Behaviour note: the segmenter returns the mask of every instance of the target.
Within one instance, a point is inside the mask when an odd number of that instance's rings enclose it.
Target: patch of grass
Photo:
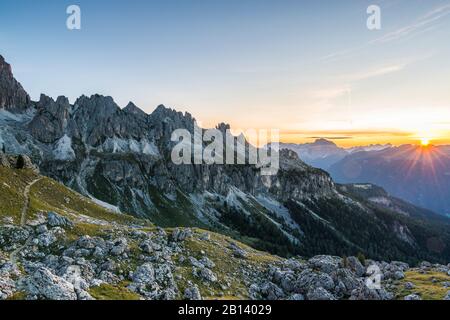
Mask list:
[[[31,196],[39,199],[41,204],[45,204],[49,207],[62,209],[66,211],[74,212],[95,218],[102,219],[111,222],[116,222],[122,224],[126,224],[142,222],[129,215],[123,214],[119,214],[109,211],[98,205],[89,199],[67,188],[61,184],[49,178],[45,177],[34,185],[31,190]]]
[[[89,288],[89,292],[91,296],[98,300],[140,300],[140,296],[126,288],[126,284],[124,283],[116,286],[108,284],[103,284],[99,286]]]
[[[98,225],[86,223],[77,223],[73,229],[66,229],[66,234],[67,236],[69,241],[73,241],[77,240],[80,236],[88,235],[92,237],[97,236],[101,236],[106,227],[105,227]]]
[[[405,278],[399,281],[398,285],[397,298],[402,299],[407,295],[415,293],[420,295],[423,300],[442,300],[450,289],[444,287],[442,282],[450,282],[450,276],[440,272],[432,271],[423,274],[418,272],[414,270],[405,272]],[[410,290],[405,289],[405,282],[412,282],[416,287]]]
[[[20,214],[24,201],[23,193],[27,184],[34,180],[38,176],[32,171],[27,169],[21,170],[14,170],[0,166],[0,219],[7,217],[12,217],[15,223],[20,223]]]
[[[6,300],[26,300],[27,295],[26,293],[21,291],[18,291],[16,292],[11,296]]]

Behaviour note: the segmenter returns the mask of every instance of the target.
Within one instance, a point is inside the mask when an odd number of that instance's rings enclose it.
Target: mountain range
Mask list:
[[[302,160],[312,166],[327,170],[335,181],[341,183],[371,183],[382,187],[392,195],[422,207],[443,215],[450,215],[450,147],[445,145],[439,146],[427,146],[405,145],[398,146],[386,145],[374,145],[347,149],[339,147],[331,141],[320,139],[313,143],[307,144],[285,144],[281,146],[296,151]]]
[[[181,128],[193,132],[195,119],[188,113],[181,113],[161,105],[149,115],[130,102],[123,110],[109,97],[98,95],[80,97],[72,105],[64,95],[55,99],[42,94],[39,101],[31,101],[23,88],[13,77],[11,68],[2,57],[0,69],[0,101],[4,101],[0,114],[0,147],[4,154],[27,155],[39,168],[41,173],[62,183],[112,212],[128,214],[163,227],[200,227],[226,235],[259,249],[283,256],[329,254],[342,256],[362,254],[373,259],[400,260],[415,263],[421,260],[447,262],[450,258],[450,224],[448,219],[393,198],[386,193],[381,201],[373,200],[380,195],[377,187],[352,185],[346,186],[337,185],[326,171],[314,168],[302,161],[294,151],[284,148],[280,149],[280,170],[275,176],[262,176],[256,165],[210,165],[202,164],[176,165],[169,159],[174,143],[171,139],[172,131]],[[319,141],[320,150],[335,148],[325,141]],[[220,123],[216,128],[225,132],[229,126]],[[371,195],[364,197],[358,191],[362,188]],[[439,244],[430,247],[430,242]]]
[[[331,166],[343,159],[349,155],[360,152],[380,151],[392,147],[392,145],[388,144],[383,145],[379,144],[364,146],[360,146],[348,148],[338,147],[333,141],[322,138],[318,138],[314,142],[301,144],[289,143],[280,143],[278,147],[295,151],[304,162],[314,167],[328,171]]]

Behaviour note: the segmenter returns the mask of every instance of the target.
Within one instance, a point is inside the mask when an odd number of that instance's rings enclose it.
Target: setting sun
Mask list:
[[[427,138],[422,138],[421,141],[421,145],[424,146],[428,146],[430,144],[430,140]]]

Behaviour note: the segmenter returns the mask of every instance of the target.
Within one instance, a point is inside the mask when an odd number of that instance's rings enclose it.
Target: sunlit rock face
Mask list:
[[[27,108],[30,103],[30,98],[19,82],[17,82],[13,75],[11,66],[7,63],[4,58],[0,54],[0,109],[4,109],[16,112],[21,111]]]

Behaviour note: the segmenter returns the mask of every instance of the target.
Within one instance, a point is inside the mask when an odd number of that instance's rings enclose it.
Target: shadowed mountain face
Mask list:
[[[111,210],[129,213],[137,217],[148,219],[161,226],[198,226],[211,229],[241,240],[257,248],[283,255],[301,254],[307,256],[326,253],[340,255],[353,255],[361,252],[370,257],[389,260],[417,261],[421,259],[445,262],[450,256],[450,247],[442,246],[437,250],[428,246],[429,239],[437,239],[443,243],[450,243],[450,227],[447,220],[428,220],[426,212],[419,216],[411,211],[375,206],[366,199],[353,196],[352,192],[339,190],[325,171],[311,167],[300,160],[294,151],[280,150],[280,170],[274,176],[262,176],[256,165],[175,165],[170,157],[175,142],[171,141],[172,132],[177,129],[195,130],[192,116],[161,106],[148,115],[132,103],[122,110],[111,97],[98,95],[80,97],[72,106],[66,97],[53,98],[42,95],[39,101],[21,105],[14,112],[0,111],[0,146],[7,154],[28,154],[39,167],[42,173],[59,181]],[[322,140],[325,148],[335,148]],[[220,125],[219,130],[225,129],[227,125]]]
[[[412,203],[429,209],[442,214],[450,214],[450,154],[447,147],[422,147],[407,145],[396,148],[390,148],[380,151],[356,153],[348,156],[330,167],[329,171],[335,180],[342,183],[356,182],[361,183],[372,183],[383,187],[391,194],[406,200]]]
[[[317,139],[314,143],[300,144],[287,144],[281,143],[279,148],[284,148],[292,150],[296,152],[303,161],[312,166],[326,170],[333,164],[344,158],[349,153],[343,148],[341,148],[331,141],[323,139]]]

